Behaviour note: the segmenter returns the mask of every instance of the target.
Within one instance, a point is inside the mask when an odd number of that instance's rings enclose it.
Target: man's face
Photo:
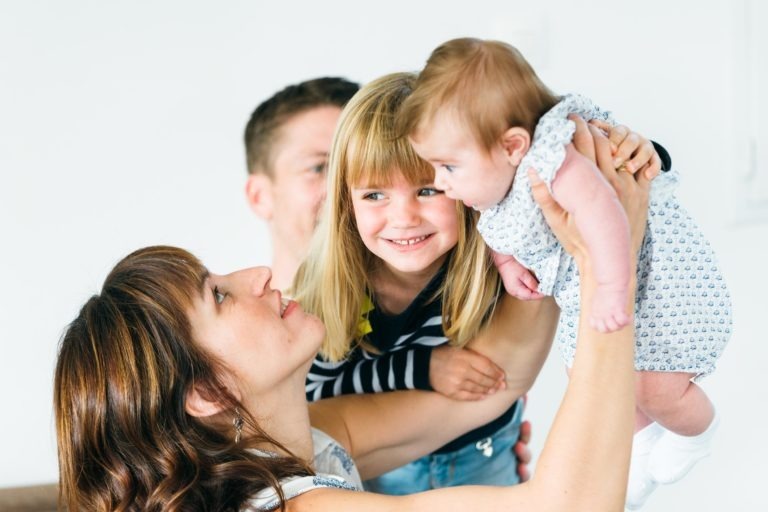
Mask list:
[[[280,129],[273,150],[271,183],[264,192],[269,195],[270,209],[264,216],[272,225],[273,244],[295,256],[304,257],[317,222],[319,211],[326,194],[326,167],[333,134],[341,112],[341,108],[334,106],[322,106],[293,115]]]

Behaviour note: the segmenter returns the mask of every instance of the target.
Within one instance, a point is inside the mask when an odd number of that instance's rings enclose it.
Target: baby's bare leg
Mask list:
[[[705,431],[712,421],[714,414],[714,407],[702,389],[690,380],[694,375],[690,373],[678,372],[657,372],[639,371],[636,378],[637,402],[638,408],[650,418],[674,433],[685,436],[695,436]]]
[[[629,228],[627,218],[614,190],[594,164],[580,155],[569,145],[566,150],[566,158],[552,183],[553,196],[572,216],[589,251],[599,287],[594,299],[590,321],[594,328],[602,332],[610,332],[624,327],[631,319],[631,312],[626,309],[630,274],[627,263],[630,250]]]

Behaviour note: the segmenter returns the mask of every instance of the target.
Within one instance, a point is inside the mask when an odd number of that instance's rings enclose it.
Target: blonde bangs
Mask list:
[[[417,186],[429,184],[434,181],[434,168],[417,155],[406,138],[402,137],[391,139],[386,139],[375,133],[380,126],[371,126],[367,138],[350,141],[350,149],[346,155],[346,185],[350,188],[366,188],[389,187],[400,173],[409,184]]]
[[[379,78],[364,86],[348,107],[346,119],[346,148],[342,163],[345,173],[345,180],[347,187],[381,187],[391,185],[395,171],[400,171],[409,184],[418,185],[432,183],[434,179],[434,169],[416,154],[404,133],[399,130],[397,118],[402,102],[411,92],[416,77],[411,73],[396,73]]]

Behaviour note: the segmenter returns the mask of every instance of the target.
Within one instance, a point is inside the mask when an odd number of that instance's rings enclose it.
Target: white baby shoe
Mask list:
[[[625,507],[629,510],[639,510],[658,485],[649,472],[648,465],[650,455],[655,445],[664,432],[663,428],[654,422],[637,432],[633,439],[628,485]]]
[[[656,444],[651,453],[648,463],[648,470],[652,476],[658,483],[667,484],[673,483],[683,478],[694,466],[697,462],[710,454],[712,440],[719,424],[719,416],[715,414],[712,421],[705,431],[695,436],[682,436],[666,430]]]

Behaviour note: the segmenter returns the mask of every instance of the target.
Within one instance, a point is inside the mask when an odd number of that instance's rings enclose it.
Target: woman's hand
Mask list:
[[[628,127],[621,125],[612,126],[602,121],[593,120],[589,122],[589,126],[598,128],[607,135],[610,146],[611,162],[614,169],[623,168],[633,174],[644,174],[648,180],[653,179],[659,172],[661,168],[661,160],[650,140],[632,131]],[[588,129],[588,125],[582,118],[571,114],[568,118],[576,124],[576,131],[573,138],[573,143],[578,151],[591,160],[595,162],[596,152],[595,143]]]
[[[640,144],[635,155],[643,154],[646,160],[643,166],[643,172],[632,174],[626,166],[614,166],[615,156],[612,149],[613,143],[598,123],[590,124],[575,116],[570,119],[576,123],[576,131],[573,138],[573,144],[580,153],[595,163],[602,174],[615,191],[625,210],[630,226],[633,254],[637,254],[642,243],[646,225],[648,204],[648,196],[651,180],[657,176],[660,170],[660,161],[651,143],[639,136],[625,137],[624,141],[630,139],[634,141],[639,140]],[[541,207],[547,220],[563,246],[569,253],[573,254],[584,249],[572,220],[550,196],[543,182],[536,186],[536,177],[531,181],[534,196]],[[615,127],[614,137],[618,140],[626,128],[622,127]],[[647,149],[641,149],[648,145],[653,156],[647,160]],[[637,160],[633,156],[633,165],[637,165]],[[552,222],[556,222],[560,226],[556,229]],[[626,143],[619,142],[620,148]]]

